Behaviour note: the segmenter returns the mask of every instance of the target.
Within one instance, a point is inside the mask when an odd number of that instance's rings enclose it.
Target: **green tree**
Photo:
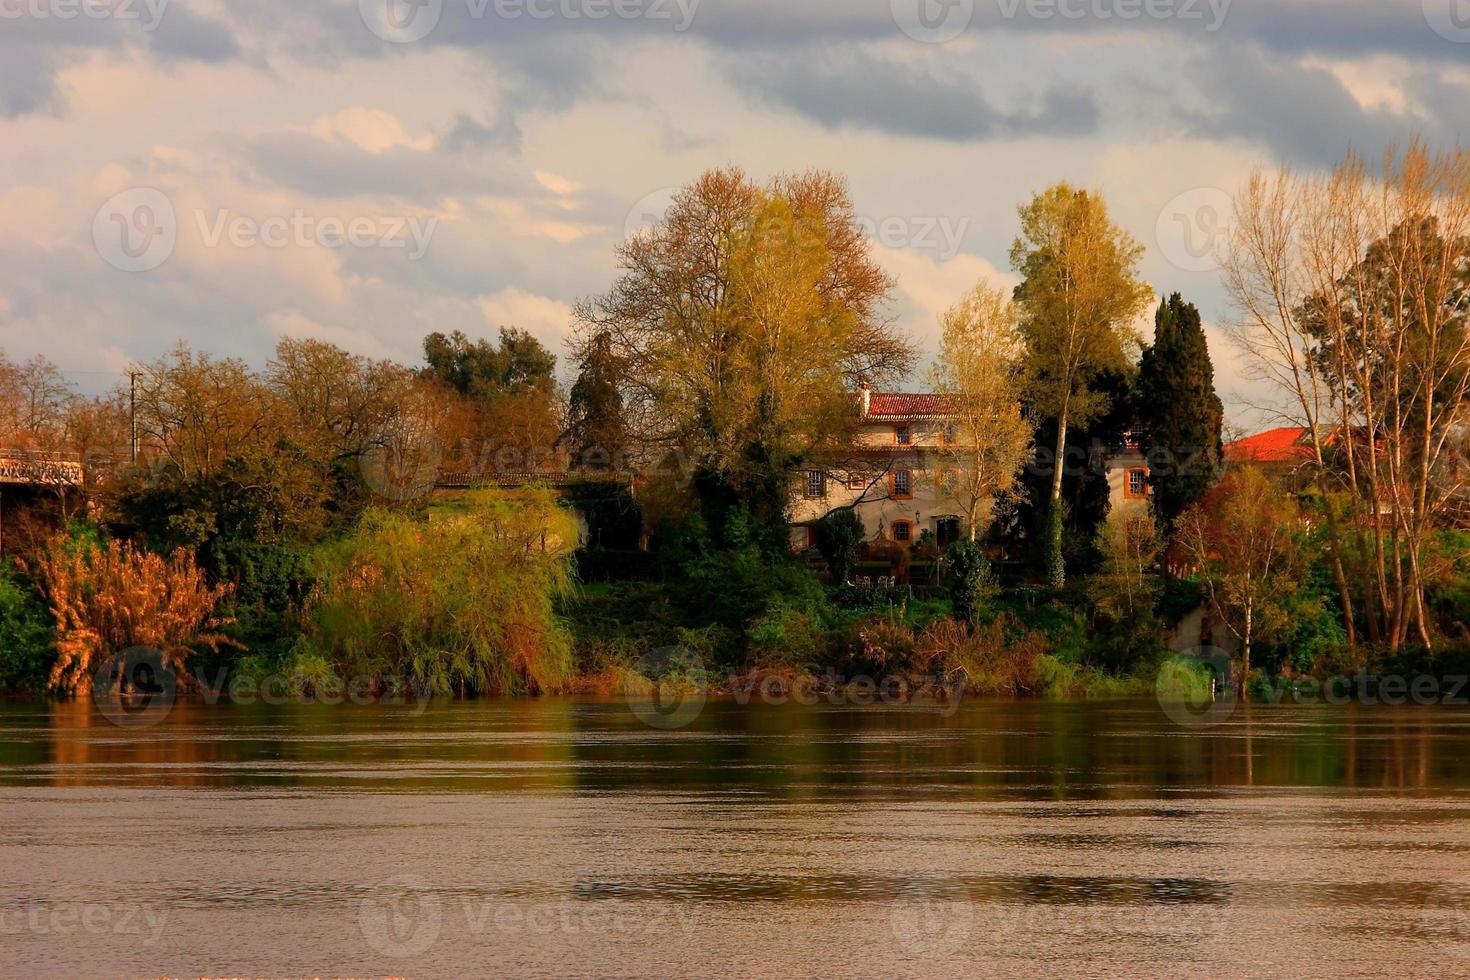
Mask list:
[[[1132,323],[1153,293],[1136,275],[1143,248],[1127,233],[1112,222],[1101,196],[1063,183],[1044,191],[1020,208],[1021,233],[1011,248],[1011,265],[1024,279],[1014,294],[1021,311],[1021,327],[1027,346],[1030,407],[1057,423],[1047,530],[1049,580],[1054,589],[1064,586],[1062,483],[1069,426],[1084,424],[1107,408],[1106,399],[1093,384],[1094,379],[1108,370],[1123,371],[1132,368],[1132,353],[1141,343]]]
[[[1154,512],[1161,529],[1168,534],[1181,511],[1199,500],[1219,478],[1222,456],[1223,405],[1215,390],[1213,365],[1198,310],[1175,293],[1161,303],[1156,315],[1154,343],[1143,351],[1137,384],[1138,439],[1149,457]]]
[[[1185,510],[1177,523],[1176,542],[1190,565],[1197,569],[1215,613],[1241,643],[1241,667],[1236,681],[1242,695],[1251,669],[1253,647],[1258,643],[1281,636],[1290,623],[1291,604],[1311,563],[1311,542],[1302,525],[1297,501],[1253,466],[1235,468],[1198,503]]]
[[[938,457],[937,498],[955,502],[966,516],[967,535],[972,543],[988,531],[997,505],[1010,500],[1017,486],[1020,470],[1031,454],[1032,430],[1022,411],[1024,346],[1017,327],[1015,307],[1002,292],[981,284],[942,316],[942,348],[931,374],[934,389],[945,397],[950,429],[934,453]]]
[[[472,341],[458,329],[447,335],[436,332],[426,336],[424,343],[426,374],[474,401],[489,402],[501,396],[531,389],[549,392],[554,384],[555,358],[542,344],[527,332],[513,327],[501,327],[498,346],[484,339]]]
[[[834,584],[841,584],[848,581],[856,565],[860,547],[867,534],[862,521],[852,508],[842,508],[822,518],[815,527],[816,546],[826,561]]]
[[[825,172],[780,177],[760,187],[734,168],[709,172],[678,193],[665,219],[618,248],[622,273],[608,294],[578,305],[578,340],[583,349],[604,335],[624,368],[625,392],[638,441],[654,449],[688,454],[702,511],[717,541],[726,546],[731,515],[740,508],[754,521],[762,547],[785,552],[785,509],[791,482],[809,459],[827,449],[851,444],[852,395],[860,381],[895,380],[909,369],[914,353],[882,310],[892,283],[873,260],[842,180]]]
[[[614,469],[621,465],[628,445],[628,428],[620,386],[621,369],[612,348],[611,338],[604,332],[590,338],[579,355],[579,373],[569,395],[568,447],[576,466],[594,470]]]

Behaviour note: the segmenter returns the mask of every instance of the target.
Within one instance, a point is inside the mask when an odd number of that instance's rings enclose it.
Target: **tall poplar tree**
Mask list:
[[[1138,427],[1136,434],[1149,459],[1154,513],[1162,531],[1169,533],[1182,510],[1201,499],[1219,477],[1222,455],[1223,405],[1215,390],[1213,366],[1198,309],[1174,292],[1157,310],[1154,343],[1143,351],[1137,385]]]
[[[1153,296],[1136,272],[1143,248],[1125,231],[1113,224],[1100,195],[1061,183],[1041,193],[1019,209],[1022,229],[1011,250],[1012,267],[1024,277],[1014,294],[1021,313],[1021,331],[1026,342],[1030,405],[1041,417],[1057,422],[1047,527],[1048,577],[1054,589],[1064,586],[1062,483],[1069,426],[1084,425],[1107,409],[1107,399],[1092,382],[1107,371],[1130,371],[1133,353],[1142,343],[1131,323]]]

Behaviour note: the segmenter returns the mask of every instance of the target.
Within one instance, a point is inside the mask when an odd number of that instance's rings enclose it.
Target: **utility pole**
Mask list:
[[[136,465],[138,450],[138,432],[136,408],[137,386],[138,375],[136,371],[129,371],[130,385],[130,414],[131,448],[130,462]]]

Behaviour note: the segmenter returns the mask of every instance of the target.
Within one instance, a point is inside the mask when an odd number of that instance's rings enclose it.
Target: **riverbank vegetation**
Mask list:
[[[284,340],[263,369],[182,347],[136,367],[127,390],[83,399],[47,361],[0,362],[0,448],[84,457],[84,476],[6,487],[0,575],[0,686],[14,692],[77,694],[130,647],[156,647],[187,687],[194,669],[225,676],[283,675],[303,692],[352,676],[375,688],[470,696],[609,691],[671,671],[714,684],[888,677],[1000,696],[1104,696],[1210,687],[1200,661],[1180,664],[1171,647],[1228,647],[1236,685],[1391,667],[1445,673],[1470,661],[1470,529],[1464,466],[1470,381],[1470,159],[1412,147],[1373,177],[1354,159],[1329,178],[1262,175],[1242,192],[1225,278],[1243,313],[1233,326],[1239,348],[1280,391],[1305,436],[1271,459],[1227,459],[1209,349],[1199,311],[1178,294],[1158,298],[1136,275],[1142,247],[1112,221],[1101,196],[1059,184],[1024,205],[1012,262],[1023,283],[1010,297],[982,284],[955,302],[928,379],[952,410],[934,479],[965,517],[957,539],[876,537],[848,505],[810,522],[810,548],[792,547],[791,503],[809,472],[862,482],[847,465],[863,386],[903,384],[920,357],[886,311],[893,283],[872,258],[841,178],[814,172],[756,182],[734,168],[707,173],[679,193],[664,220],[619,246],[616,282],[575,309],[575,380],[563,390],[552,351],[513,327],[491,342],[456,333],[427,336],[419,366],[369,360],[316,340]],[[1127,444],[1148,455],[1148,505],[1115,513],[1105,458]],[[1144,344],[1138,313],[1157,300],[1151,343]]]

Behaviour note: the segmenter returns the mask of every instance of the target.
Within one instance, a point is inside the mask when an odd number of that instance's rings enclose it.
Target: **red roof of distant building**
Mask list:
[[[1227,461],[1241,463],[1299,463],[1312,458],[1313,452],[1309,440],[1309,429],[1301,427],[1282,427],[1251,436],[1225,445],[1224,452]]]
[[[885,420],[902,420],[940,417],[949,413],[948,400],[942,395],[931,393],[871,392],[867,417]]]

